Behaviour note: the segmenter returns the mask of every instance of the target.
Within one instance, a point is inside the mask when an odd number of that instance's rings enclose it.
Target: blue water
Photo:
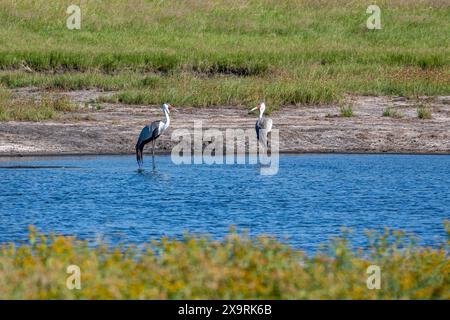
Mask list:
[[[281,157],[278,175],[261,177],[258,165],[174,165],[169,156],[157,156],[157,173],[151,171],[151,159],[147,156],[145,172],[138,172],[134,156],[60,157],[14,159],[0,162],[0,166],[23,165],[72,166],[77,168],[17,169],[0,169],[0,242],[12,241],[17,242],[27,239],[27,226],[33,223],[40,231],[76,235],[83,239],[94,240],[100,238],[115,243],[120,241],[139,243],[164,236],[181,237],[186,231],[207,234],[219,239],[228,232],[230,224],[240,230],[247,229],[251,235],[270,234],[294,246],[311,251],[340,233],[340,226],[352,227],[353,241],[357,246],[366,244],[364,229],[382,230],[383,226],[413,232],[423,244],[435,245],[446,239],[442,221],[450,218],[450,156],[412,155],[286,155]]]

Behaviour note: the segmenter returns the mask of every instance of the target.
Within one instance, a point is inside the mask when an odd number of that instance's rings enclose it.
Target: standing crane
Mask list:
[[[264,102],[261,102],[254,108],[249,111],[251,112],[255,110],[259,110],[259,115],[258,120],[257,120],[255,125],[256,135],[259,142],[266,148],[268,147],[267,135],[271,132],[272,128],[272,119],[267,117],[264,117],[264,112],[266,107]]]
[[[159,120],[155,121],[150,124],[145,126],[141,131],[136,144],[136,156],[139,167],[143,166],[143,151],[144,147],[147,143],[152,142],[152,151],[153,171],[155,168],[155,162],[154,158],[155,150],[155,143],[157,138],[166,131],[170,124],[170,117],[169,115],[171,110],[178,111],[170,104],[166,103],[161,106],[162,111],[164,112],[165,118],[164,120]]]

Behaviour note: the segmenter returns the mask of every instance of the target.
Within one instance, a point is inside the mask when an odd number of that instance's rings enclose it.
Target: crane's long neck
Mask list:
[[[170,124],[170,118],[169,114],[167,110],[164,110],[165,119],[164,123],[165,121],[165,127],[167,128]]]
[[[258,110],[260,111],[259,115],[259,119],[262,119],[263,118],[264,110],[262,109]]]

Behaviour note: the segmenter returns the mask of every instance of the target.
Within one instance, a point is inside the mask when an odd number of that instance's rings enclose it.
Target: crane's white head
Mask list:
[[[250,110],[250,112],[255,110],[259,110],[261,115],[264,113],[266,107],[264,102],[260,102],[262,103],[257,104],[257,106]]]
[[[174,107],[174,106],[168,103],[164,103],[161,107],[161,109],[165,112],[170,113],[170,111],[177,111]]]

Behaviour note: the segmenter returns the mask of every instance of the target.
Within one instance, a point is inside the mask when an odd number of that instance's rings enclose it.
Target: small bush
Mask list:
[[[417,115],[419,119],[431,119],[432,117],[432,112],[430,108],[426,106],[422,105],[419,105],[417,108]]]
[[[44,108],[48,108],[58,112],[72,112],[76,110],[77,110],[77,106],[71,103],[70,99],[67,97],[60,97],[52,98],[47,96],[42,98],[40,102],[38,103],[38,107]]]
[[[392,107],[388,107],[383,110],[383,117],[399,118],[403,117],[403,116],[399,110]]]
[[[340,108],[340,116],[343,117],[353,117],[354,113],[353,112],[353,108],[351,104],[347,104],[349,105],[341,105]]]

